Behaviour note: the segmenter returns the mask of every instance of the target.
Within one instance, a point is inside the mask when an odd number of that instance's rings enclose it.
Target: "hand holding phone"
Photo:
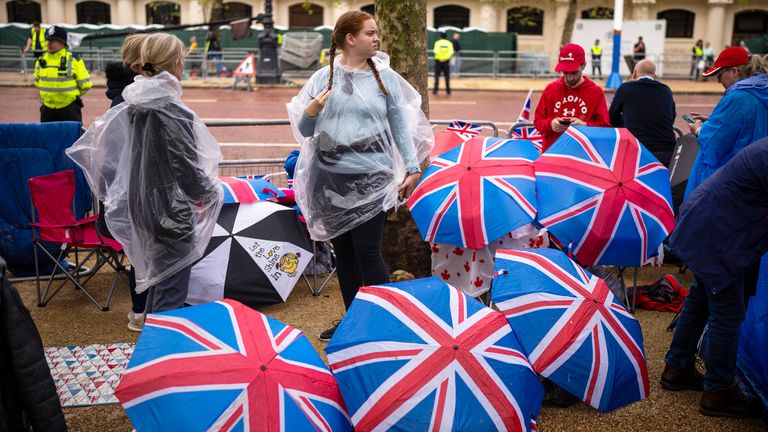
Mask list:
[[[681,117],[684,121],[690,124],[694,124],[695,122],[695,121],[691,119],[688,115],[684,114]]]
[[[558,120],[561,125],[569,125],[572,123],[572,119],[570,118],[562,118]]]

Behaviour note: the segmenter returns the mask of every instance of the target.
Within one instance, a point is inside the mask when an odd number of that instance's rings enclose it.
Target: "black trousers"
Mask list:
[[[386,218],[386,213],[382,211],[371,219],[347,232],[331,240],[336,256],[337,273],[345,307],[347,311],[361,286],[375,285],[389,282],[389,273],[383,258],[381,248],[384,225]]]
[[[40,109],[41,117],[41,123],[48,122],[71,121],[76,121],[82,123],[82,112],[81,110],[83,105],[81,100],[78,99],[69,105],[59,109],[50,108],[42,105]]]
[[[439,89],[439,83],[441,74],[444,74],[445,78],[446,91],[449,95],[451,93],[450,84],[450,61],[441,62],[436,60],[435,63],[435,77],[434,88],[433,93],[437,93]]]

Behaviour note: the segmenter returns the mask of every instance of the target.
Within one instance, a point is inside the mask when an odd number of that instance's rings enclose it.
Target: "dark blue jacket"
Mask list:
[[[612,127],[625,127],[652,153],[666,166],[669,165],[676,141],[673,129],[676,113],[676,108],[672,93],[668,86],[653,79],[642,78],[637,80],[626,82],[619,87],[610,106],[609,115]]]
[[[683,204],[670,240],[672,250],[695,274],[707,287],[716,293],[727,287],[759,260],[768,250],[768,138],[763,138],[744,148],[732,159],[696,188]]]

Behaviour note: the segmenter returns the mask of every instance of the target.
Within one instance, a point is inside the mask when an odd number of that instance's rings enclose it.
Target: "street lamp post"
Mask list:
[[[265,6],[264,13],[259,15],[256,19],[263,24],[263,29],[258,36],[259,52],[258,66],[256,72],[256,80],[257,84],[277,84],[281,83],[281,73],[277,51],[277,35],[274,26],[274,22],[272,18],[272,0],[265,0]]]
[[[611,89],[616,89],[621,85],[622,81],[619,71],[620,70],[621,50],[621,36],[623,17],[623,0],[615,0],[614,13],[614,29],[613,42],[612,65],[612,69],[606,84],[606,88]]]

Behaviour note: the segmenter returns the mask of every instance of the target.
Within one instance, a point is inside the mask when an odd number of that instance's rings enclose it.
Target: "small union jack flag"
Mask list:
[[[361,288],[346,316],[336,331],[326,350],[328,358],[348,406],[355,429],[362,431],[530,431],[536,418],[544,391],[521,352],[515,335],[503,316],[434,277],[398,283]]]
[[[271,183],[268,176],[245,176],[237,177],[219,176],[224,193],[224,204],[239,203],[250,203],[262,200],[274,200],[284,194]]]
[[[521,126],[512,130],[510,138],[521,140],[528,140],[533,142],[539,152],[541,153],[543,140],[542,136],[534,126]],[[531,98],[532,90],[529,90],[525,102],[517,120],[518,123],[529,122],[531,121]]]
[[[295,430],[342,431],[351,429],[337,382],[300,331],[270,318],[233,300],[225,300],[158,314],[149,314],[135,350],[115,394],[122,404],[137,430],[232,431],[291,431]]]
[[[515,330],[536,372],[546,377],[599,410],[608,411],[648,397],[649,386],[642,334],[639,323],[617,300],[604,281],[588,273],[563,253],[554,249],[532,250],[499,250],[496,254],[495,265],[497,270],[505,272],[493,280],[492,299]]]
[[[482,130],[482,126],[476,125],[465,121],[457,120],[451,120],[450,124],[446,129],[446,131],[454,132],[463,136],[465,140],[471,138],[480,134]]]

